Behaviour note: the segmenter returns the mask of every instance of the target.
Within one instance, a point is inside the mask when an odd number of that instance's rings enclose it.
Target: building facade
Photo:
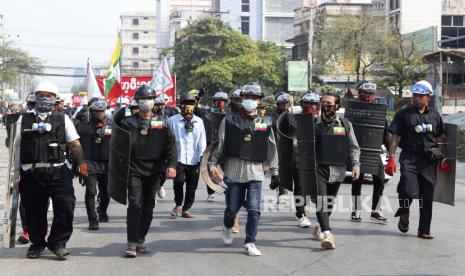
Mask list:
[[[294,13],[294,9],[302,5],[302,0],[219,0],[219,11],[221,11],[221,16],[222,20],[228,23],[234,28],[240,30],[254,41],[263,40],[274,42],[287,48],[290,54],[291,44],[285,41],[293,37]]]
[[[156,18],[154,13],[142,12],[133,12],[129,13],[123,13],[121,16],[121,41],[122,45],[121,62],[122,74],[130,74],[149,75],[157,63],[158,59],[159,51],[156,44]]]

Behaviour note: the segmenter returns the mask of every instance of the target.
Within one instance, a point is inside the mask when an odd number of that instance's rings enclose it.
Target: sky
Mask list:
[[[80,0],[76,1],[70,0],[0,0],[0,12],[3,16],[3,28],[0,26],[0,32],[6,35],[7,39],[19,47],[25,50],[32,56],[41,59],[46,66],[74,67],[86,67],[87,57],[91,59],[92,64],[105,66],[109,63],[113,49],[116,43],[118,29],[120,25],[120,13],[130,11],[155,11],[156,0]],[[58,85],[63,92],[69,91],[73,83],[73,78],[57,77],[45,77]],[[62,74],[73,74],[72,70],[48,70],[46,72]],[[44,79],[44,77],[37,77],[38,81]]]

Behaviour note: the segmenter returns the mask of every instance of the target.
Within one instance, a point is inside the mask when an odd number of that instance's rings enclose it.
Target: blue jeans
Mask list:
[[[257,231],[260,214],[261,187],[263,182],[259,181],[253,181],[245,183],[239,183],[230,181],[225,179],[228,188],[226,192],[226,207],[224,215],[224,226],[229,229],[233,226],[236,215],[242,206],[243,201],[247,200],[247,210],[248,214],[246,228],[246,236],[245,243],[253,243],[256,241]]]

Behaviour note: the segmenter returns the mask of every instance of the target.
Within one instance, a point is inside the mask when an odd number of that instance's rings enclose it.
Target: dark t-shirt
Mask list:
[[[399,144],[399,147],[407,151],[423,151],[426,149],[437,145],[437,138],[445,133],[445,127],[441,115],[435,110],[427,107],[423,113],[420,113],[416,107],[408,106],[397,112],[394,119],[389,128],[390,132],[401,137]],[[415,131],[415,127],[422,124],[432,124],[432,132],[418,133]]]

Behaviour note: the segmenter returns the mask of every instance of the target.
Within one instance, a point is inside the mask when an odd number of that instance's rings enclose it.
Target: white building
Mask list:
[[[388,0],[386,4],[389,22],[398,24],[401,34],[405,34],[409,33],[434,26],[438,28],[438,42],[440,38],[441,15],[442,11],[442,0]]]
[[[240,30],[254,41],[263,40],[271,41],[284,46],[289,49],[293,46],[285,41],[293,37],[294,9],[302,5],[302,0],[219,0],[219,10],[221,13],[222,20],[232,25],[232,27]]]
[[[212,11],[212,0],[156,0],[157,31],[157,48],[166,48],[172,46],[174,42],[174,38],[175,34],[178,29],[186,26],[189,19],[194,19],[201,15],[208,14]]]
[[[159,51],[157,50],[156,41],[156,18],[154,13],[144,12],[131,12],[121,14],[121,36],[122,50],[121,57],[123,74],[127,73],[148,75],[156,64],[158,60]]]

